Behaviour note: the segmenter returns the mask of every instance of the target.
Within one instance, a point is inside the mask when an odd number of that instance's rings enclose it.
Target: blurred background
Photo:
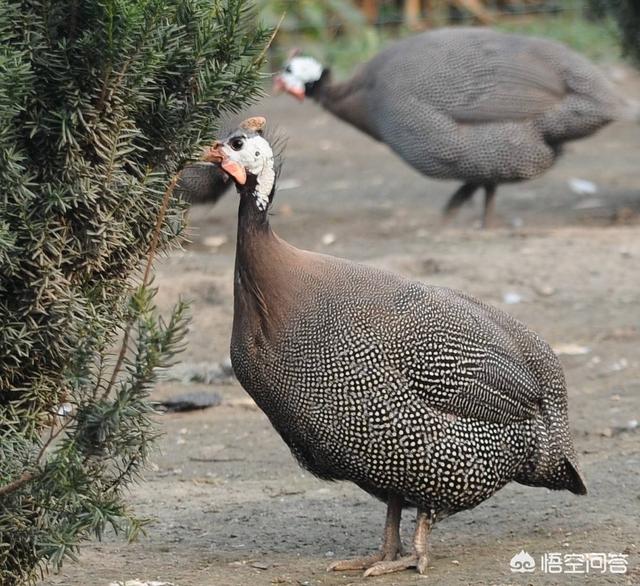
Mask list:
[[[484,25],[507,31],[548,37],[563,42],[593,59],[610,61],[619,58],[621,38],[624,33],[617,26],[621,20],[629,36],[638,35],[638,21],[634,21],[632,11],[625,3],[614,0],[257,0],[260,17],[268,25],[275,27],[284,13],[279,33],[272,47],[273,61],[276,65],[286,57],[285,47],[300,45],[319,59],[332,65],[337,73],[343,74],[355,64],[369,58],[393,39],[431,28],[454,25]]]

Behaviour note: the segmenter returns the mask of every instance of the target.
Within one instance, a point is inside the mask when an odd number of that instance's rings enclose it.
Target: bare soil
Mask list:
[[[640,125],[615,123],[594,137],[572,144],[553,170],[531,182],[500,187],[496,201],[501,227],[480,231],[481,198],[465,209],[451,226],[441,227],[440,210],[457,184],[429,180],[416,173],[393,154],[310,103],[298,104],[283,97],[265,100],[249,113],[265,115],[290,138],[272,223],[278,234],[297,246],[362,261],[431,283],[462,289],[504,309],[531,326],[560,351],[568,382],[572,428],[590,492],[585,498],[512,484],[476,509],[456,515],[434,528],[431,567],[426,579],[410,572],[365,580],[370,585],[439,584],[640,584],[640,304]],[[129,546],[113,535],[84,547],[79,563],[68,565],[44,584],[85,585],[132,579],[168,581],[178,586],[230,586],[274,584],[344,585],[365,583],[358,572],[326,573],[324,568],[334,559],[368,553],[379,546],[385,507],[351,484],[322,482],[299,468],[271,425],[234,380],[209,385],[165,382],[155,391],[155,399],[195,390],[216,390],[224,397],[221,405],[203,411],[159,416],[158,423],[164,433],[145,481],[131,491],[131,504],[140,515],[152,518],[147,537]],[[232,315],[232,283],[237,197],[230,192],[214,207],[202,205],[192,209],[191,244],[159,264],[160,307],[166,310],[179,295],[191,299],[193,318],[184,362],[217,364],[227,359]],[[575,553],[619,552],[630,555],[627,576],[591,575],[512,574],[508,561],[523,548],[537,559],[546,552]],[[598,187],[595,194],[574,194],[568,183],[571,178],[589,179]],[[638,80],[626,79],[626,92],[640,96]],[[404,524],[405,539],[410,537],[413,513],[407,511]]]

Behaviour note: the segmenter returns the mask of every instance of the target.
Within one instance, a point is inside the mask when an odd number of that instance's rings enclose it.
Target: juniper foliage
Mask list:
[[[237,111],[259,91],[260,61],[269,32],[256,25],[250,3],[243,0],[0,0],[0,203],[0,585],[31,582],[75,555],[80,542],[92,536],[100,537],[108,526],[133,538],[143,525],[127,508],[122,493],[140,473],[154,437],[147,395],[160,367],[167,366],[180,349],[186,322],[186,306],[180,302],[165,321],[156,315],[148,270],[141,274],[154,255],[178,243],[182,233],[184,205],[165,191],[171,177],[215,135],[217,121],[224,112]],[[68,405],[71,413],[61,413],[61,405]]]

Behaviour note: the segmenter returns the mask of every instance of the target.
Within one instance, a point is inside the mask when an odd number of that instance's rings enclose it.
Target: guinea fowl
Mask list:
[[[201,203],[214,204],[223,196],[232,183],[226,174],[221,171],[218,166],[210,163],[194,163],[186,166],[181,173],[175,190],[176,194],[186,201],[191,204],[199,204]]]
[[[556,42],[475,28],[445,28],[404,39],[383,50],[346,82],[332,84],[329,70],[311,57],[292,56],[275,80],[275,89],[283,89],[300,99],[310,96],[333,114],[387,145],[418,171],[433,178],[462,180],[463,184],[450,198],[445,208],[446,217],[451,217],[482,186],[485,191],[484,226],[491,222],[497,184],[529,179],[549,169],[560,154],[563,143],[590,135],[623,113],[626,107],[599,70],[583,57]]]
[[[275,190],[276,172],[272,147],[262,134],[264,118],[252,118],[207,152],[204,159],[219,163],[238,185],[239,201],[231,359],[238,380],[270,420],[301,465],[322,479],[350,481],[388,504],[383,549],[372,556],[333,563],[332,570],[366,569],[365,575],[377,575],[415,566],[423,574],[428,564],[428,536],[434,523],[452,514],[476,506],[510,481],[585,494],[586,490],[578,468],[568,425],[566,388],[562,368],[549,346],[520,322],[464,293],[414,282],[397,275],[349,261],[297,249],[278,237],[270,228],[269,213]],[[399,529],[401,510],[406,507],[417,507],[417,519],[412,552],[402,556]]]

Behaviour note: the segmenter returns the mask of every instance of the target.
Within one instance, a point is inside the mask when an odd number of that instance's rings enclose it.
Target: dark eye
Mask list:
[[[284,70],[287,73],[291,73],[292,71],[292,69],[290,65],[287,65]]]
[[[233,150],[238,151],[243,147],[244,143],[243,139],[239,138],[235,138],[230,141],[230,145]]]

